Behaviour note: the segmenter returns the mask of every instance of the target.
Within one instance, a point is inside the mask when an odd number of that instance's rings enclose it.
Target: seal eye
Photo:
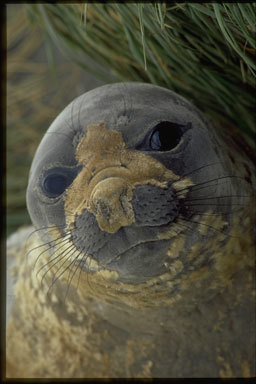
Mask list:
[[[180,141],[181,138],[183,134],[183,126],[179,125],[180,124],[172,123],[167,121],[163,121],[161,122],[155,126],[152,134],[150,138],[150,146],[152,150],[163,151],[168,151],[176,147]]]
[[[63,193],[67,187],[68,186],[68,182],[67,178],[63,175],[54,174],[52,175],[48,175],[44,181],[43,186],[43,188],[47,196],[48,195],[50,197],[56,197]]]
[[[41,179],[41,188],[43,192],[46,196],[50,198],[54,198],[60,196],[73,181],[76,176],[78,172],[78,170],[71,168],[63,168],[57,167],[59,168],[55,168],[47,170],[44,174]]]

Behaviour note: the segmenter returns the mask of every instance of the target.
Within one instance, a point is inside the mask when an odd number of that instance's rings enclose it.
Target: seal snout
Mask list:
[[[108,130],[104,121],[99,124],[88,126],[85,134],[77,146],[76,153],[76,158],[82,169],[67,192],[65,198],[65,209],[74,214],[66,219],[67,226],[71,228],[76,219],[86,210],[92,214],[96,219],[98,226],[102,231],[114,234],[122,227],[127,227],[139,220],[141,226],[146,225],[155,226],[165,224],[170,221],[170,216],[166,217],[163,206],[174,196],[168,194],[168,185],[179,178],[172,171],[166,168],[163,164],[152,157],[139,151],[127,149],[121,133],[114,130]],[[144,188],[149,197],[152,192],[156,199],[150,210],[150,203],[144,208],[139,202],[144,201],[143,192]],[[157,213],[152,207],[157,206],[157,199],[161,202]],[[163,194],[159,200],[159,195],[163,190]],[[142,185],[142,189],[137,188]]]
[[[132,206],[130,202],[132,198],[132,189],[128,182],[124,179],[119,177],[110,177],[99,182],[95,187],[91,194],[88,206],[89,210],[95,215],[99,226],[102,230],[111,233],[115,233],[123,226],[131,225],[134,220],[134,214]]]

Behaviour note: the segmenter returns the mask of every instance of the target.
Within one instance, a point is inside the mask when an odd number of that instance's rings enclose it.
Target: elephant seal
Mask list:
[[[15,284],[15,301],[7,331],[7,377],[105,378],[148,377],[249,377],[255,375],[255,213],[254,209],[255,175],[253,155],[244,142],[230,131],[218,130],[189,101],[162,87],[139,83],[118,83],[97,88],[75,99],[54,121],[43,138],[32,163],[27,192],[27,205],[35,230],[26,243],[20,246],[18,260],[14,274]]]

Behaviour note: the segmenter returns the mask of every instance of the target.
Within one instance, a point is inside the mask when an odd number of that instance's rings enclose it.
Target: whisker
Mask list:
[[[177,194],[182,191],[190,189],[190,190],[197,191],[198,189],[196,187],[207,184],[211,182],[217,181],[222,179],[235,178],[241,179],[244,180],[244,178],[239,176],[231,175],[226,175],[228,176],[223,176],[206,181],[199,183],[195,185],[183,188],[177,191]],[[219,185],[221,184],[217,184],[215,185]]]
[[[77,291],[78,289],[79,283],[82,270],[82,268],[80,268],[80,270],[77,283],[76,288]],[[85,263],[84,261],[84,257],[87,259],[89,255],[83,255],[83,256],[80,262],[79,263],[79,267],[81,262],[82,263],[83,261],[85,264],[86,260],[85,259]]]
[[[199,198],[187,199],[186,198],[186,202],[192,201],[205,200],[217,199],[224,198],[246,198],[251,196],[248,195],[226,195],[222,196],[208,197]]]
[[[57,261],[53,264],[51,265],[49,269],[48,268],[42,277],[41,282],[41,285],[43,281],[48,272],[57,264],[62,260],[66,258],[66,257],[69,253],[70,249],[74,248],[73,244],[71,244],[71,245],[58,255],[55,259],[56,260],[57,258]],[[54,279],[54,277],[58,271],[62,266],[64,263],[65,265],[66,259],[64,262],[54,274],[53,277]],[[49,265],[51,261],[50,262],[45,265]]]
[[[56,228],[56,225],[51,225],[53,226],[47,226],[36,229],[31,232],[28,236],[26,240],[26,242],[28,241],[31,236],[37,232],[47,229]],[[57,227],[61,228],[65,227],[65,225],[63,226],[59,226]]]
[[[72,264],[76,261],[77,257],[79,257],[79,255],[73,260],[71,262],[60,274],[56,276],[57,273],[62,267],[66,262],[67,261],[71,258],[74,253],[78,251],[75,249],[68,258],[68,260],[67,258],[58,269],[54,275],[55,277],[56,275],[55,279],[53,279],[51,284],[49,288],[48,287],[47,295],[48,295],[53,286],[58,279],[64,274],[67,269],[69,269]]]
[[[185,228],[193,233],[194,231],[192,228],[187,225],[183,224],[179,222],[180,223],[176,223],[176,224]]]
[[[63,236],[62,236],[58,238],[50,241],[43,244],[41,244],[35,247],[28,251],[28,254],[27,252],[26,257],[33,251],[39,248],[43,247],[52,243],[53,243],[58,240],[63,239]],[[50,246],[48,249],[49,249],[52,247]]]
[[[39,246],[35,247],[28,252],[26,256],[27,258],[28,254],[37,249],[47,245],[50,245],[49,247],[41,252],[37,258],[32,269],[33,271],[35,267],[37,262],[38,261],[40,256],[45,252],[49,250],[54,247],[51,245],[49,244],[54,243],[56,243],[56,241],[61,240],[57,245],[61,243],[64,239],[65,238],[61,237],[54,240],[53,240],[47,243],[45,243]]]
[[[227,233],[226,231],[222,230],[219,229],[208,224],[203,223],[195,221],[189,219],[181,218],[181,220],[182,220],[193,223],[205,226],[209,228],[214,230],[215,231],[223,234],[224,233],[228,236],[234,238],[239,238],[238,236],[234,236]]]
[[[58,262],[61,260],[65,259],[64,261],[54,273],[53,278],[54,280],[54,278],[60,270],[65,263],[71,258],[74,253],[78,252],[78,251],[74,245],[72,243],[69,248],[68,246],[68,249],[62,253],[63,256],[61,258]],[[69,255],[70,249],[71,247],[71,251],[73,249],[72,253],[70,254]],[[69,256],[68,257],[68,258],[65,257]],[[57,278],[58,280],[58,277]]]
[[[36,276],[38,275],[40,271],[55,260],[59,258],[62,254],[63,253],[59,254],[52,259],[50,259],[47,263],[40,267],[40,268],[37,272]],[[69,237],[68,239],[64,239],[66,240],[62,242],[64,243],[59,243],[62,244],[57,250],[59,251],[62,248],[67,245],[70,239]]]
[[[194,192],[200,191],[207,188],[211,188],[215,187],[215,189],[218,185],[218,187],[222,185],[227,185],[227,183],[225,182],[221,182],[223,183],[218,183],[216,184],[203,186],[195,189],[192,189],[196,187],[196,185],[194,186],[186,187],[183,189],[176,192],[177,197],[179,197],[179,195],[183,196],[183,191],[189,191],[193,193]]]
[[[244,206],[244,203],[233,203],[233,202],[229,204],[227,202],[226,204],[222,203],[218,204],[220,203],[213,204],[215,203],[211,203],[203,204],[205,203],[195,204],[190,204],[186,205],[184,203],[184,206],[189,206],[187,207],[196,206],[215,206],[213,207],[225,206],[230,207],[232,205]],[[185,203],[187,204],[187,202]]]
[[[92,256],[91,256],[88,254],[85,260],[86,263],[87,258],[90,256],[88,268],[88,271],[86,273],[87,282],[91,290],[92,290],[92,287],[89,281],[89,278],[90,274],[89,274],[91,262],[92,262]]]
[[[80,260],[75,268],[74,273],[73,271],[72,275],[70,279],[71,270],[72,271],[76,261],[80,256],[82,252],[83,251],[81,251],[74,260],[74,263],[72,267],[69,272],[68,279],[68,284],[65,295],[64,300],[64,304],[66,300],[66,299],[69,289],[69,288],[74,277],[80,265],[83,260],[84,255],[81,260]],[[81,267],[80,270],[79,277],[81,273]],[[77,286],[76,289],[78,288]]]
[[[226,165],[222,162],[218,162],[220,161],[216,162],[210,163],[209,164],[201,166],[201,167],[194,169],[194,170],[182,175],[178,181],[185,177],[186,177],[207,167],[219,164],[221,164]]]
[[[92,255],[88,254],[87,255],[88,247],[83,247],[85,248],[81,251],[84,253],[82,260],[81,258],[81,262],[85,264],[88,258],[90,257],[89,262],[89,263],[88,267],[85,267],[86,276],[87,282],[91,290],[92,290],[92,287],[89,281],[90,272],[89,274],[90,269],[90,265],[92,261]],[[79,283],[82,270],[82,268],[80,268],[80,271],[78,281],[77,288]],[[104,268],[104,266],[100,263],[98,261],[99,266]]]
[[[233,215],[231,214],[235,213],[239,211],[239,209],[235,209],[237,210],[234,210],[230,212],[226,213],[222,212],[218,213],[207,213],[191,210],[187,210],[187,212],[190,212],[196,214],[194,215],[207,216],[224,216]]]

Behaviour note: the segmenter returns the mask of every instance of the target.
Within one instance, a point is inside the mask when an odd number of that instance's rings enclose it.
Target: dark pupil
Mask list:
[[[45,179],[43,184],[45,192],[49,197],[55,197],[63,193],[68,185],[68,183],[67,179],[64,175],[52,174],[53,175],[48,175]]]
[[[163,151],[167,151],[172,149],[176,147],[178,144],[182,135],[181,127],[177,124],[166,121],[167,122],[160,122],[155,128],[150,140],[150,145],[153,150]]]

